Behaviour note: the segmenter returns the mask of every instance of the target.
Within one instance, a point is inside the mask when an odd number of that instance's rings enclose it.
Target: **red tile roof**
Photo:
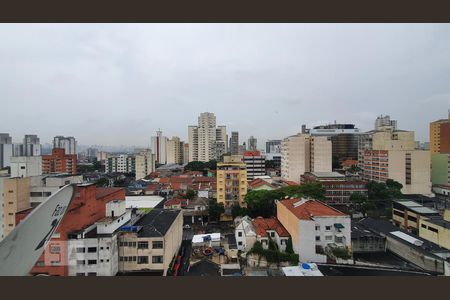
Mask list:
[[[272,187],[273,187],[270,183],[260,178],[257,178],[253,180],[248,183],[251,188],[255,188],[265,185]]]
[[[292,181],[286,180],[282,180],[283,182],[289,186],[295,186],[299,185],[299,183]]]
[[[352,160],[348,159],[350,160],[346,160],[341,163],[342,166],[345,167],[351,167],[358,164],[358,161],[356,160]]]
[[[345,216],[347,215],[319,201],[315,200],[308,200],[302,204],[295,207],[294,204],[303,200],[299,198],[294,199],[282,200],[281,203],[295,215],[298,219],[309,220],[313,217],[318,216],[316,217],[339,216]]]
[[[99,199],[111,194],[116,193],[124,189],[122,188],[105,188],[97,187],[96,190],[96,199]],[[118,198],[117,200],[119,200]]]
[[[186,199],[178,198],[173,198],[175,199],[170,199],[165,202],[164,205],[164,206],[168,206],[179,205],[181,204],[181,207],[186,207],[187,205],[187,201]]]
[[[260,151],[245,151],[243,155],[244,156],[259,156],[261,155]]]
[[[254,219],[253,218],[252,222],[255,228],[257,236],[267,237],[267,230],[271,230],[276,231],[279,236],[282,237],[288,237],[290,236],[288,232],[279,221],[276,217],[266,218],[259,217]]]

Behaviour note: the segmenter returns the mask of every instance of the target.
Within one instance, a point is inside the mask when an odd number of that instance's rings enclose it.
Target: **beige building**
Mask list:
[[[171,262],[177,254],[181,246],[183,231],[183,218],[181,210],[163,209],[153,209],[132,226],[122,228],[119,239],[119,273],[125,273],[149,272],[166,275]]]
[[[182,164],[183,162],[183,142],[181,142],[179,137],[174,136],[172,139],[169,139],[166,144],[167,158],[167,164]]]
[[[7,178],[3,179],[3,237],[7,236],[16,226],[16,213],[24,210],[30,208],[30,186],[31,182],[29,177],[23,178],[19,178]]]
[[[183,164],[187,164],[189,161],[189,143],[183,143]]]
[[[231,216],[231,209],[234,204],[237,204],[242,207],[245,207],[245,196],[247,193],[247,172],[245,163],[242,160],[242,156],[224,156],[224,162],[220,163],[217,163],[217,203],[223,203],[225,208],[225,216]]]
[[[436,244],[442,247],[450,250],[450,210],[446,210],[444,214],[444,218],[435,218],[421,219],[420,222],[419,232],[419,236]]]
[[[149,149],[145,149],[147,150],[142,150],[138,152],[135,156],[135,176],[136,180],[138,180],[144,178],[149,174],[155,170],[155,157],[151,150]]]
[[[330,138],[325,136],[311,136],[308,134],[298,134],[284,139],[281,144],[281,178],[299,183],[301,175],[302,175],[306,172],[332,172],[332,144]]]
[[[385,131],[380,131],[373,133],[372,138],[372,150],[414,150],[415,148],[414,131],[407,131],[401,130],[393,131],[388,129]]]

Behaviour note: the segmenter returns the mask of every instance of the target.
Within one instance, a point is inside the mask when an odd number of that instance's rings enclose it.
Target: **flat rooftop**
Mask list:
[[[319,178],[333,177],[336,178],[343,178],[346,176],[337,172],[311,172],[311,174]]]
[[[394,202],[401,205],[410,210],[419,214],[424,215],[429,214],[438,215],[439,213],[438,211],[428,207],[426,207],[414,201],[408,200],[396,200],[392,201]]]

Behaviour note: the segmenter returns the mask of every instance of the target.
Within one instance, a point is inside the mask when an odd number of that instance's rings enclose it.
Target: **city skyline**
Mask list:
[[[416,140],[428,142],[429,122],[446,117],[450,102],[450,75],[449,40],[450,26],[446,24],[165,24],[78,24],[51,25],[5,24],[0,31],[2,38],[0,50],[0,96],[4,113],[0,122],[1,132],[9,133],[16,143],[26,134],[37,134],[44,145],[58,135],[74,136],[81,145],[132,145],[147,148],[156,130],[160,127],[166,137],[177,136],[187,142],[187,126],[195,124],[199,113],[208,111],[216,114],[218,124],[227,126],[227,134],[238,130],[241,143],[253,135],[258,139],[258,148],[263,148],[266,140],[281,139],[299,132],[303,123],[309,127],[330,123],[353,123],[363,131],[372,130],[377,116],[388,114],[397,121],[399,129],[416,131]],[[22,113],[18,123],[16,111]]]

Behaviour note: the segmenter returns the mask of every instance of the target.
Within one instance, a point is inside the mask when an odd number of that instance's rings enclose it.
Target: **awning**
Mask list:
[[[334,226],[336,229],[342,229],[345,227],[340,223],[335,223]]]

